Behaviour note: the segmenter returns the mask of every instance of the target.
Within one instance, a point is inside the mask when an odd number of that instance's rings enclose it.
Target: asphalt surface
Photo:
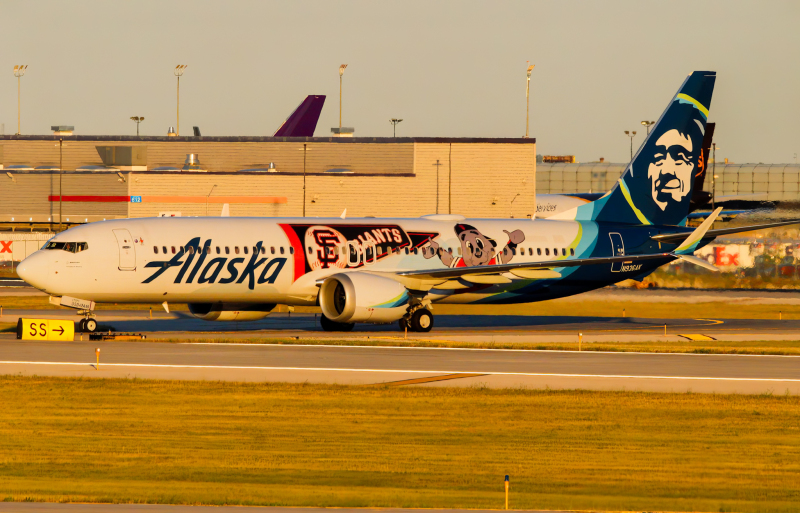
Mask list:
[[[69,504],[47,503],[22,503],[0,502],[0,512],[29,513],[196,513],[202,510],[212,513],[331,513],[332,508],[270,507],[208,506],[164,505],[138,504]],[[429,509],[372,508],[334,508],[335,513],[420,513],[433,511]],[[495,513],[499,510],[474,510],[436,509],[440,513]],[[568,513],[555,511],[513,510],[523,513]]]
[[[361,385],[386,383],[422,386],[456,386],[581,388],[585,389],[762,393],[800,393],[800,357],[774,356],[578,352],[345,346],[190,343],[107,342],[77,342],[69,343],[7,340],[0,342],[0,373],[5,374],[205,380],[309,382]],[[100,366],[96,366],[96,349],[100,349]]]

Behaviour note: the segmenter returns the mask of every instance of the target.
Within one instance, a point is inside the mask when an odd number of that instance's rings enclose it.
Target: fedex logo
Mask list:
[[[0,241],[0,253],[13,253],[12,249],[12,245],[13,241]]]

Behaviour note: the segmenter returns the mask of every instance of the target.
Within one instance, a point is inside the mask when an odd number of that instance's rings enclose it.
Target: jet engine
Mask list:
[[[189,310],[192,315],[197,318],[209,321],[251,321],[263,319],[275,308],[276,304],[252,304],[230,303],[189,303]]]
[[[410,297],[406,288],[392,279],[361,272],[331,274],[322,284],[319,295],[319,301],[322,311],[327,318],[334,322],[343,323],[365,322],[380,323],[394,322],[400,319],[406,314]]]

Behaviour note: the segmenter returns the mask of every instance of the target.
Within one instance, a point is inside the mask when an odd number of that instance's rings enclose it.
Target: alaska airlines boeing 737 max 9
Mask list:
[[[694,72],[686,79],[615,187],[604,197],[547,219],[469,219],[455,215],[433,215],[415,219],[269,218],[157,218],[117,220],[93,223],[63,231],[18,266],[22,279],[66,304],[91,310],[94,302],[186,302],[192,314],[205,320],[251,320],[265,317],[277,304],[321,306],[325,330],[350,330],[357,322],[396,323],[415,331],[429,331],[433,325],[432,306],[436,303],[488,304],[533,302],[577,294],[631,278],[640,279],[677,257],[708,268],[713,266],[691,255],[697,248],[710,242],[718,234],[749,230],[754,227],[709,230],[720,208],[693,232],[685,226],[715,80],[714,72]],[[92,331],[97,325],[89,316],[80,327]]]

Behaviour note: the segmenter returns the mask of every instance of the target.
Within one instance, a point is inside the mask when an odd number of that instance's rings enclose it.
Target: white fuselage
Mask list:
[[[54,296],[67,296],[98,302],[179,302],[200,303],[221,302],[314,305],[320,280],[334,273],[358,270],[379,273],[513,262],[517,263],[573,258],[581,237],[581,224],[573,221],[474,219],[444,215],[410,219],[270,218],[150,218],[104,221],[76,227],[56,235],[48,244],[57,248],[39,250],[21,263],[18,272],[30,284]],[[435,299],[445,302],[471,302],[493,292],[491,288],[481,292],[452,295],[445,293]],[[85,244],[86,249],[75,252],[70,244]],[[432,240],[440,249],[431,249]]]

